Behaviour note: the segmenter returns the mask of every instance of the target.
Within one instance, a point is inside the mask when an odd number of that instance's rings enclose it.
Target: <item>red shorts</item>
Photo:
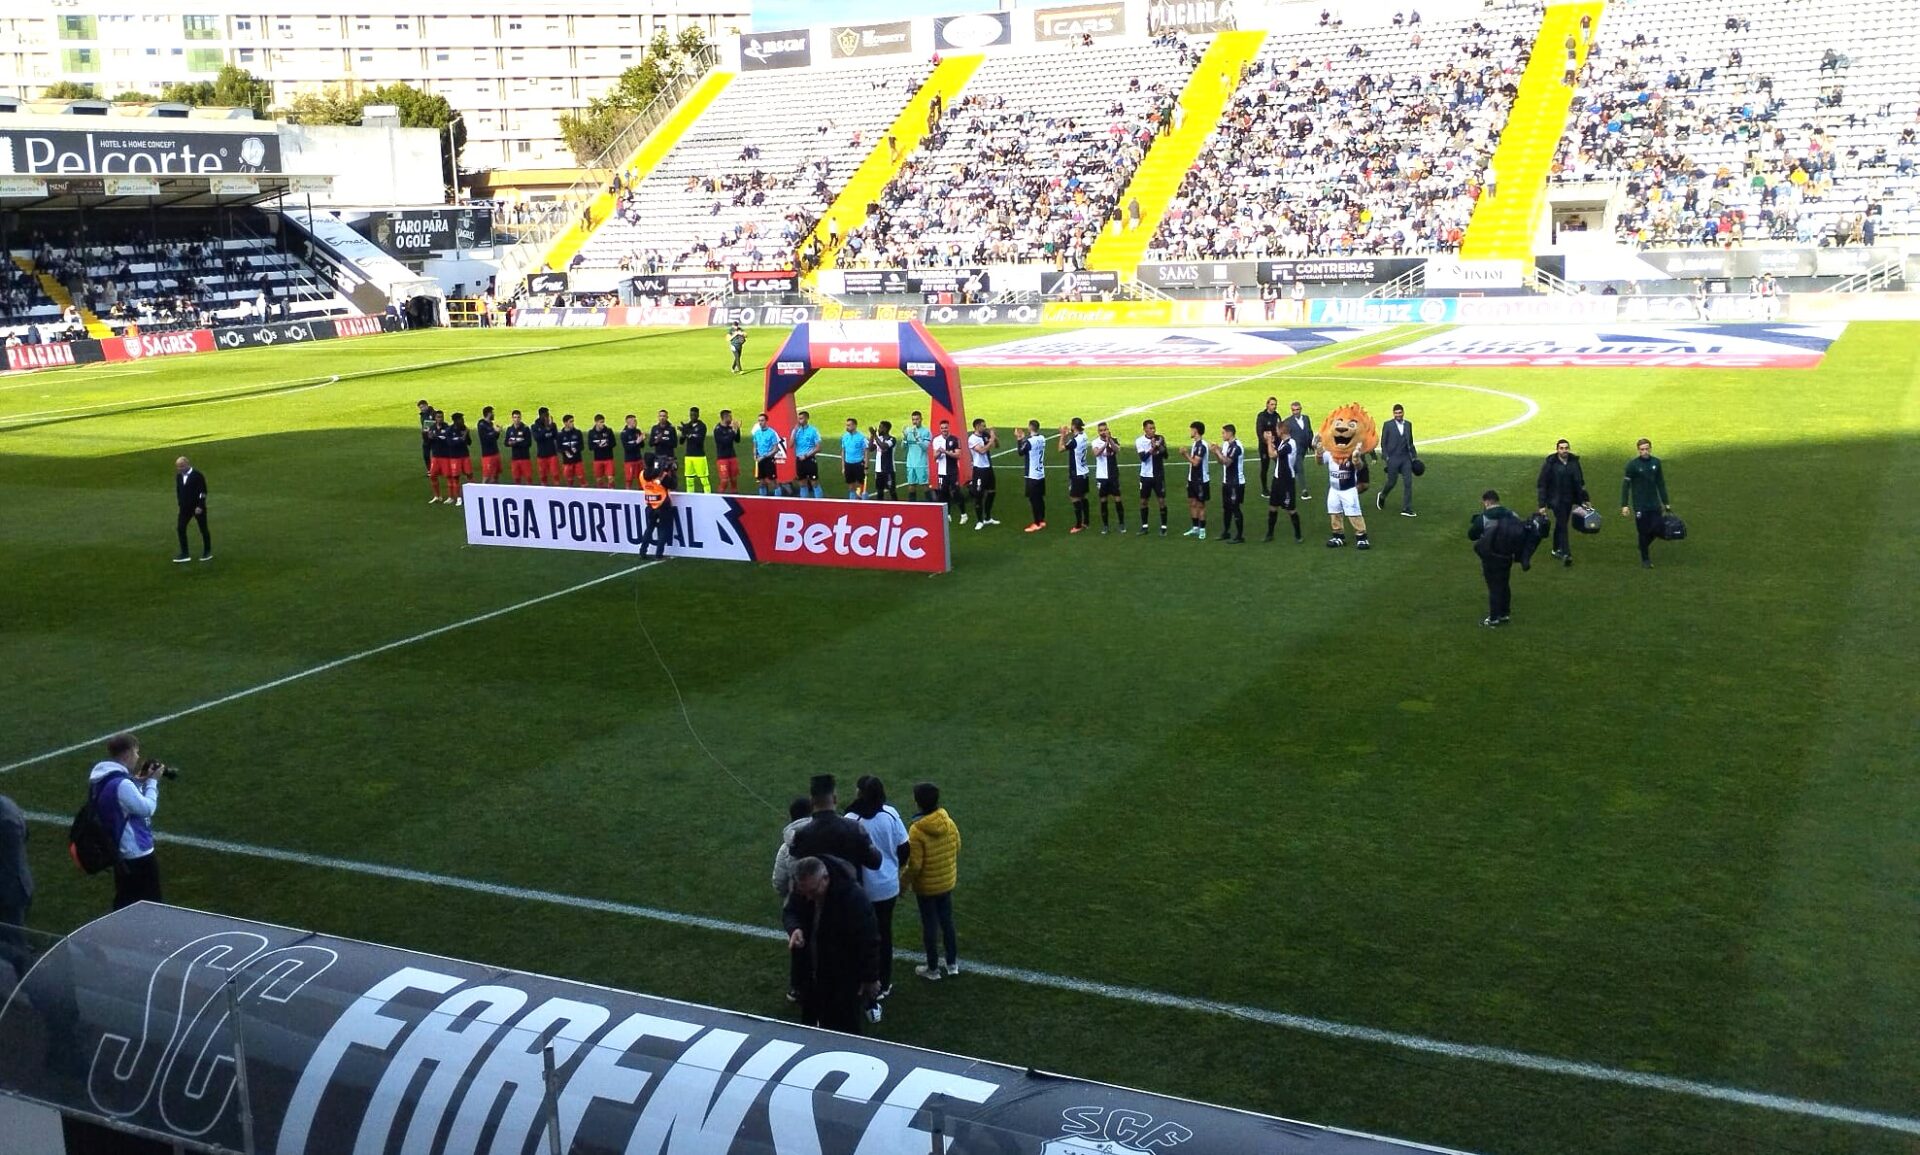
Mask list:
[[[471,477],[473,469],[471,457],[464,456],[459,458],[451,459],[456,475],[463,477]]]
[[[491,454],[482,456],[481,464],[482,476],[485,480],[497,480],[501,474],[501,457],[497,454]]]
[[[448,469],[451,460],[441,457],[432,457],[429,462],[428,473],[429,477],[451,476]]]
[[[615,461],[609,459],[603,460],[597,459],[593,463],[593,474],[596,479],[604,478],[612,480],[616,477]]]
[[[628,483],[636,483],[643,478],[646,463],[642,460],[625,461],[624,479]]]
[[[543,483],[546,483],[559,480],[561,476],[561,466],[557,457],[543,457],[538,459],[540,476]]]
[[[584,463],[576,462],[561,465],[561,474],[564,479],[571,481],[583,481],[585,476]]]
[[[723,479],[732,479],[737,478],[739,471],[739,462],[737,458],[722,458],[717,461],[718,476]]]
[[[532,461],[528,459],[512,459],[511,464],[511,479],[517,483],[530,482],[533,476]]]

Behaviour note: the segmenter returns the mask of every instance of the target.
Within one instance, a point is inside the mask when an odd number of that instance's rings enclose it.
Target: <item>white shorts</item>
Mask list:
[[[1361,516],[1360,492],[1358,487],[1346,490],[1329,489],[1327,495],[1327,507],[1329,514],[1357,517]]]

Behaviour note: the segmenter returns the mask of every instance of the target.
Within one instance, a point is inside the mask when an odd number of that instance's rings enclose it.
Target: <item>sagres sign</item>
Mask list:
[[[1398,1145],[1294,1123],[636,994],[154,904],[140,904],[88,924],[53,948],[0,1013],[0,1091],[77,1115],[98,1118],[196,1149],[299,1155],[545,1152],[552,1137],[571,1155],[892,1155],[937,1150],[1072,1155],[1382,1155]],[[242,1095],[253,1127],[242,1127]],[[236,1063],[244,1041],[244,1080]]]

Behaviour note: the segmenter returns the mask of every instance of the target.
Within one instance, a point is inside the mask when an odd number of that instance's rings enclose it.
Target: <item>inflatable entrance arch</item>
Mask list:
[[[849,321],[841,322],[802,322],[796,325],[766,369],[764,409],[770,426],[790,445],[797,412],[796,395],[804,384],[822,369],[886,370],[902,373],[929,396],[924,412],[928,428],[937,431],[942,420],[951,422],[952,432],[964,442],[967,429],[959,372],[951,358],[918,321]],[[777,467],[780,482],[794,481],[795,465],[790,454]],[[963,483],[970,477],[969,456],[961,452],[959,480]],[[904,413],[895,422],[896,437],[905,426]],[[833,437],[838,430],[822,428],[822,436]]]

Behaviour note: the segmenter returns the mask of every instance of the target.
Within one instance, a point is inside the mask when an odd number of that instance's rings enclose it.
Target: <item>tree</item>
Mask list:
[[[688,25],[676,39],[670,39],[663,28],[655,34],[641,62],[623,72],[606,95],[591,102],[581,113],[564,115],[560,121],[560,132],[581,166],[593,166],[657,97],[677,80],[694,72],[694,59],[708,47],[701,29]]]
[[[145,103],[154,99],[151,94],[135,90],[125,90],[110,98],[113,103]]]
[[[360,123],[361,104],[331,88],[318,93],[301,93],[283,110],[287,119],[294,123],[305,125],[351,125]]]
[[[264,117],[272,101],[273,91],[271,83],[256,76],[246,70],[228,63],[222,67],[212,85],[212,105],[247,108],[257,117]]]
[[[53,100],[96,99],[98,94],[94,84],[62,80],[42,88],[40,99]]]
[[[214,82],[208,81],[197,81],[195,82],[176,82],[165,85],[159,95],[162,101],[186,104],[192,106],[208,105],[216,103],[214,98],[215,90]]]
[[[289,120],[303,125],[355,125],[360,123],[368,105],[391,105],[396,107],[402,127],[432,129],[441,135],[443,180],[451,186],[458,184],[446,143],[446,135],[451,125],[452,151],[455,157],[467,138],[465,123],[444,97],[428,93],[405,83],[393,83],[350,96],[330,88],[318,93],[306,93],[296,97],[284,111]]]

